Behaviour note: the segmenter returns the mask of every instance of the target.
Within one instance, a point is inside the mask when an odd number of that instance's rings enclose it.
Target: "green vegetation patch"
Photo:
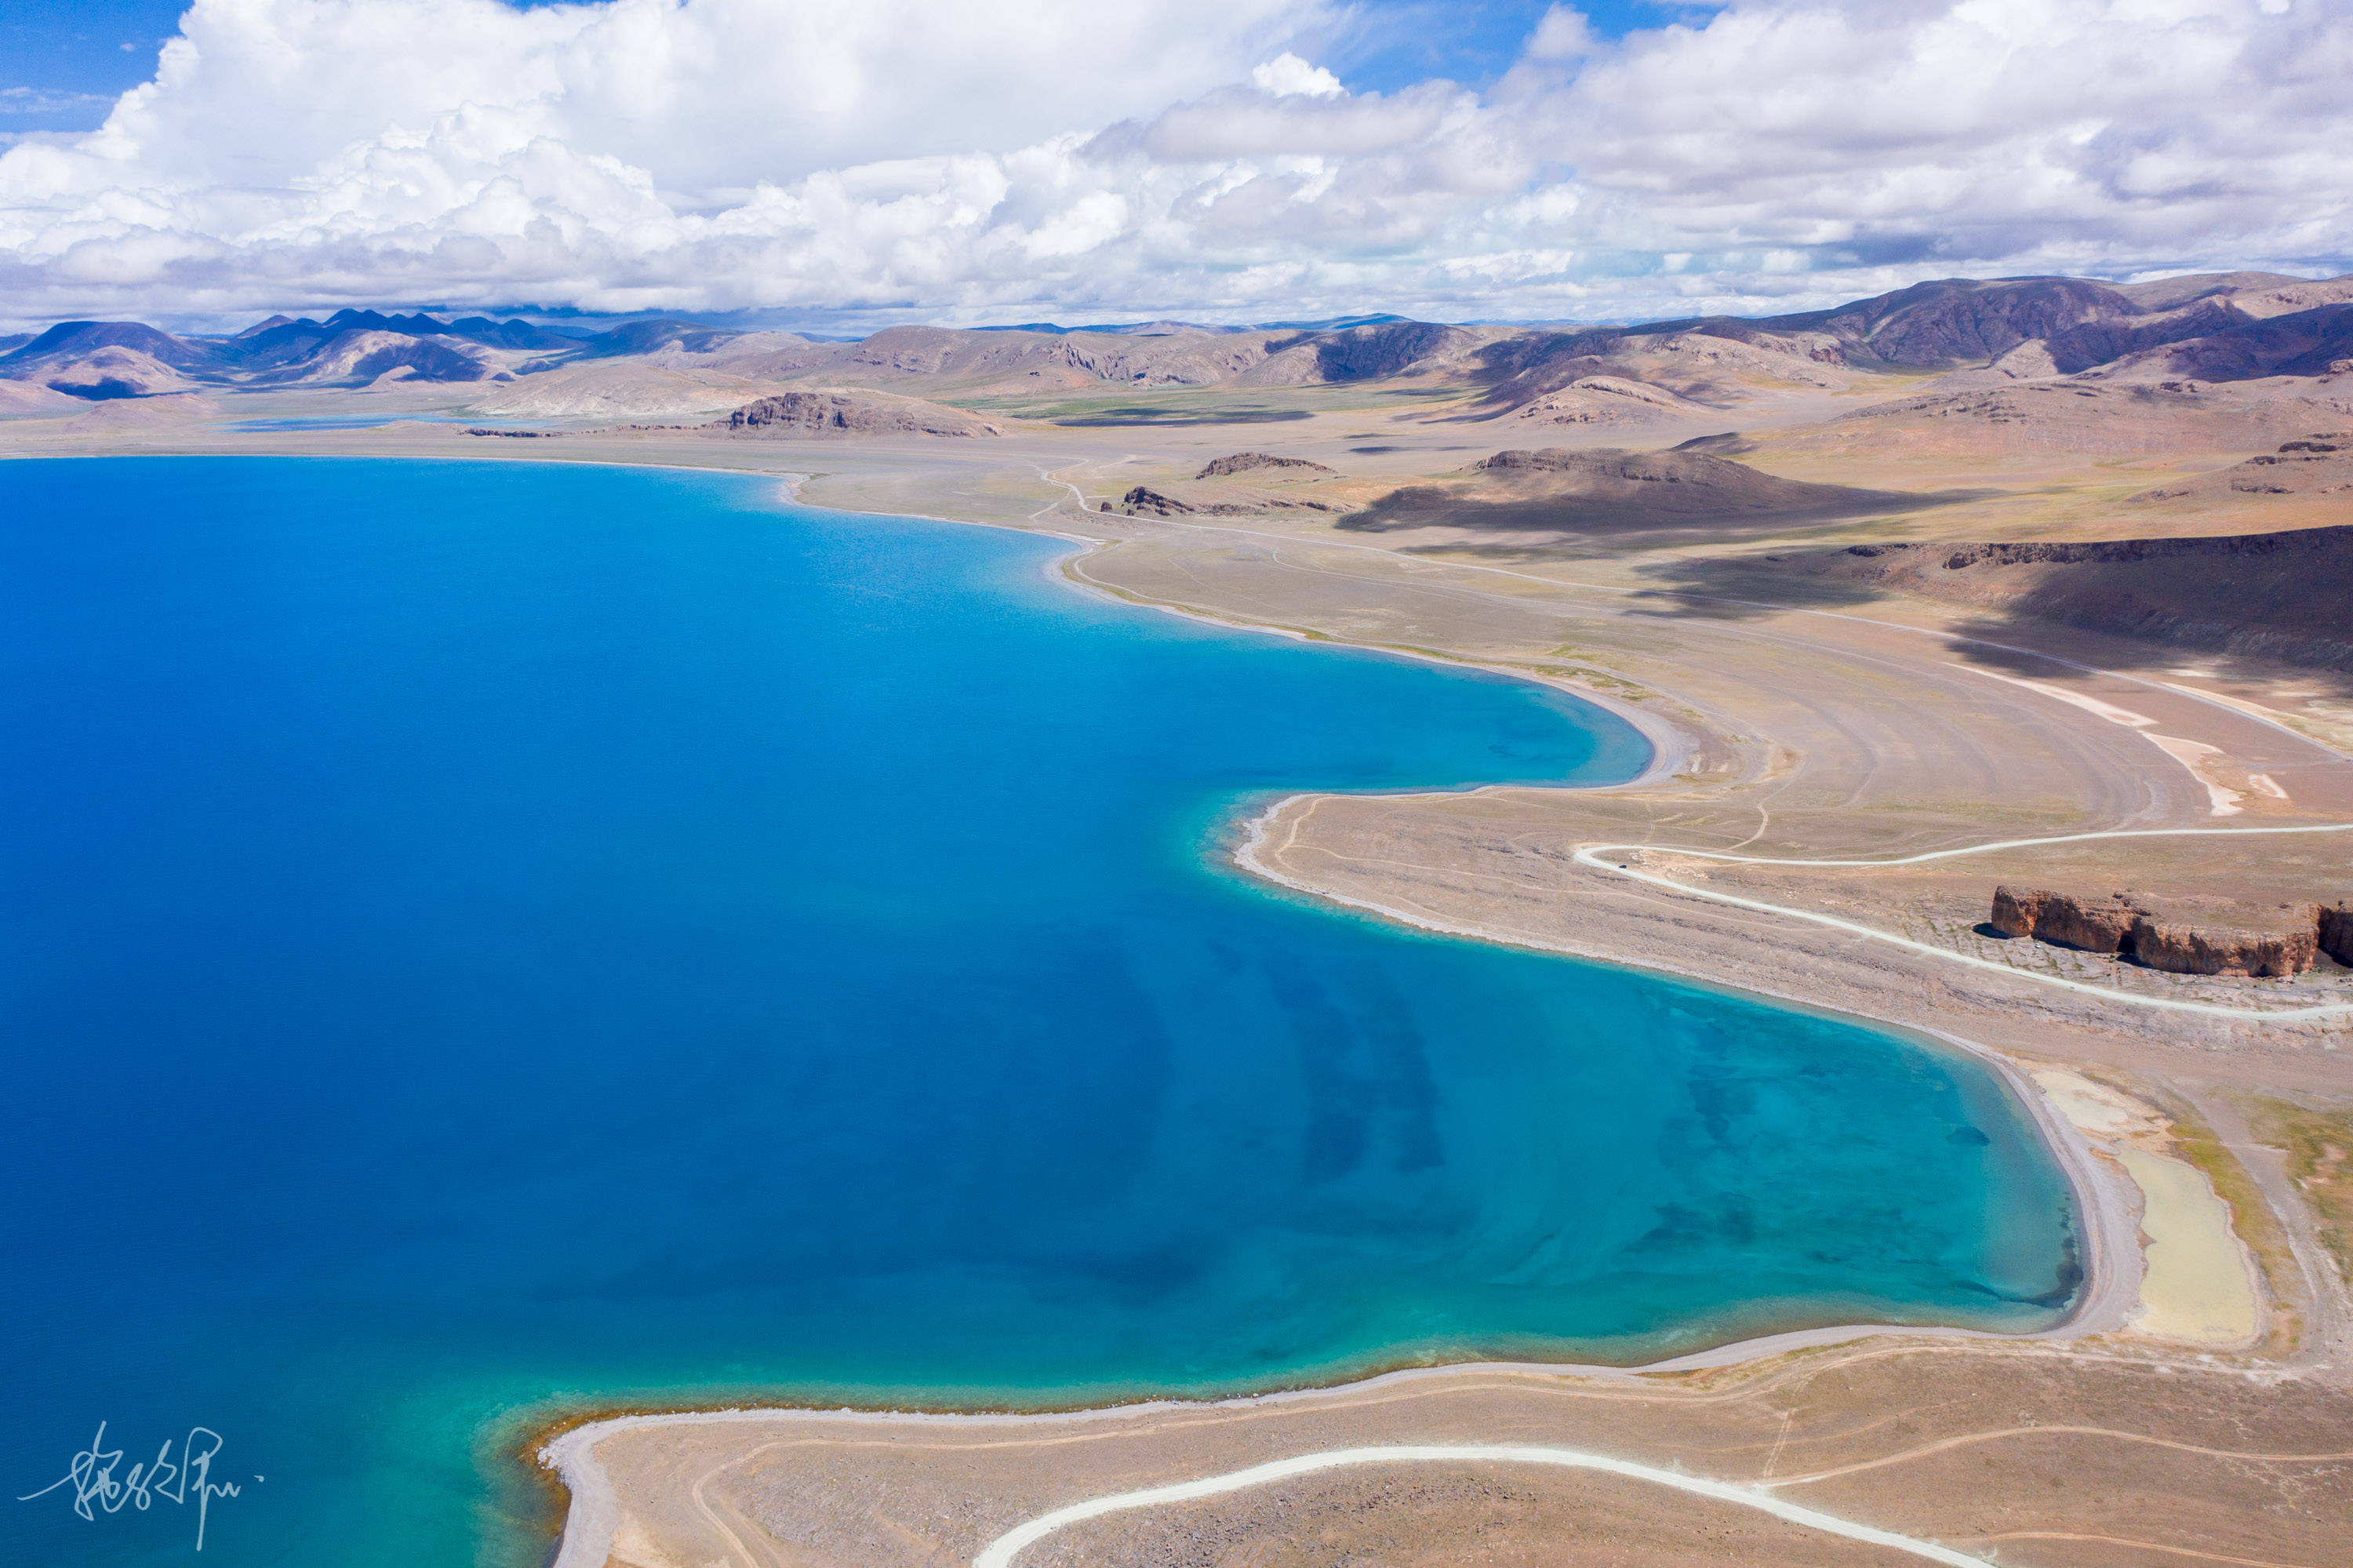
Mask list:
[[[2334,1259],[2341,1277],[2353,1280],[2353,1107],[2317,1109],[2277,1099],[2259,1098],[2250,1103],[2250,1118],[2259,1139],[2284,1152],[2288,1172],[2313,1208],[2324,1245]]]

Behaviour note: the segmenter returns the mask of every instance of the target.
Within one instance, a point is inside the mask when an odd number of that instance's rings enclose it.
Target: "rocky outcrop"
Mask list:
[[[2174,973],[2267,977],[2295,975],[2311,968],[2325,945],[2322,930],[2329,914],[2338,916],[2338,939],[2353,948],[2353,911],[2324,912],[2316,903],[2261,906],[2213,899],[2163,899],[2129,892],[2089,895],[2001,885],[1994,893],[1989,924],[2005,937],[2026,937],[2096,953],[2129,958],[2147,967]]]
[[[1131,516],[1176,516],[1188,514],[1195,509],[1176,499],[1138,484],[1122,498],[1119,510]]]
[[[999,436],[1000,428],[958,410],[914,399],[860,391],[795,391],[757,399],[738,408],[711,428],[738,434],[770,436],[919,435],[940,437]]]
[[[2127,503],[2158,503],[2185,500],[2207,505],[2242,496],[2274,496],[2353,492],[2353,432],[2321,432],[2282,443],[2275,452],[2257,455],[2224,470],[2138,493],[2126,498]]]
[[[1318,473],[1335,473],[1335,470],[1313,461],[1283,457],[1260,452],[1241,452],[1214,459],[1195,476],[1198,480],[1208,480],[1261,470],[1285,470]]]
[[[2126,950],[2137,910],[2123,893],[2092,897],[2040,889],[2018,889],[2004,885],[1996,888],[1989,923],[2006,936],[2032,938],[2092,952],[2113,955]]]
[[[2046,892],[2030,889],[2016,889],[2003,884],[1995,887],[1989,923],[1998,933],[2007,938],[2030,938],[2035,935],[2035,927],[2045,904],[2052,895]]]
[[[1302,512],[1337,515],[1350,513],[1354,504],[1343,499],[1323,497],[1295,490],[1261,488],[1255,485],[1176,481],[1165,492],[1138,484],[1115,502],[1107,500],[1099,503],[1101,511],[1148,517],[1205,516],[1240,517]]]
[[[2242,906],[2206,905],[2142,910],[2136,916],[2129,935],[2132,956],[2145,966],[2174,973],[2274,977],[2298,974],[2313,967],[2317,948],[2318,905],[2307,904],[2258,909]]]
[[[2339,963],[2353,968],[2353,906],[2341,901],[2336,905],[2322,908],[2318,921],[2317,940],[2320,949]]]

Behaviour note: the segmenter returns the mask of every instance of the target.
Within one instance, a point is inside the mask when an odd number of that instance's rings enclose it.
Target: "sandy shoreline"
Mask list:
[[[1138,1419],[1172,1412],[1240,1412],[1337,1400],[1422,1382],[1489,1374],[1630,1382],[1660,1374],[1712,1371],[1881,1336],[1915,1340],[2022,1344],[2071,1340],[2122,1329],[2137,1300],[2140,1280],[2138,1193],[2119,1172],[2109,1172],[2095,1160],[2087,1139],[2021,1067],[1998,1053],[1952,1034],[1937,1034],[1935,1043],[1986,1065],[2027,1111],[2039,1139],[2063,1173],[2078,1219],[2081,1277],[2074,1299],[2063,1319],[2043,1330],[2015,1334],[1942,1325],[1848,1324],[1812,1328],[1744,1338],[1704,1350],[1629,1365],[1593,1362],[1475,1361],[1405,1368],[1312,1386],[1211,1400],[1150,1399],[1071,1410],[959,1412],[759,1405],[635,1414],[590,1421],[565,1430],[541,1446],[537,1457],[559,1477],[571,1497],[552,1568],[605,1568],[623,1511],[612,1480],[595,1455],[598,1443],[617,1434],[659,1428],[768,1421],[786,1414],[801,1421],[961,1428],[1020,1428]],[[1918,1036],[1922,1032],[1865,1019],[1873,1026]]]
[[[1074,541],[1082,547],[1049,562],[1047,574],[1055,581],[1092,597],[1131,608],[1155,611],[1222,630],[1272,635],[1293,641],[1350,648],[1453,671],[1473,671],[1544,687],[1605,711],[1637,731],[1650,746],[1651,755],[1643,768],[1630,778],[1594,787],[1630,788],[1650,783],[1680,770],[1698,750],[1697,740],[1686,728],[1620,697],[1531,670],[1489,662],[1449,657],[1391,644],[1315,637],[1291,628],[1213,614],[1191,608],[1137,598],[1090,578],[1075,569],[1079,563],[1107,546],[1101,541],[1039,527],[1021,530]],[[1429,791],[1382,791],[1396,798],[1419,794],[1466,794],[1501,788],[1580,788],[1574,783],[1504,785],[1490,784]],[[1293,794],[1276,803],[1280,805],[1309,795]],[[964,520],[934,517],[951,524]]]
[[[1745,1338],[1709,1349],[1627,1366],[1567,1361],[1472,1361],[1402,1369],[1320,1385],[1212,1401],[1142,1400],[1072,1412],[814,1411],[788,1405],[629,1414],[590,1422],[564,1432],[541,1448],[541,1460],[557,1472],[572,1497],[554,1568],[603,1568],[620,1514],[619,1500],[594,1450],[603,1438],[621,1432],[713,1423],[756,1422],[788,1414],[803,1419],[962,1426],[1124,1420],[1176,1409],[1240,1410],[1335,1398],[1427,1379],[1487,1373],[1611,1380],[1717,1369],[1877,1336],[2021,1343],[2072,1339],[2120,1330],[2135,1304],[2140,1281],[2137,1192],[2095,1160],[2086,1139],[2020,1065],[1998,1051],[1949,1033],[1922,1031],[1892,1020],[1836,1013],[1852,1022],[1930,1041],[1986,1066],[2025,1110],[2042,1146],[2063,1171],[2078,1220],[2081,1281],[2065,1318],[2047,1329],[2019,1334],[1936,1325],[1852,1324],[1812,1328]],[[1636,704],[1532,671],[1366,642],[1341,643],[1443,667],[1473,670],[1548,687],[1620,717],[1645,738],[1651,756],[1635,778],[1598,787],[1626,789],[1680,772],[1700,748],[1691,731]],[[1456,938],[1493,942],[1506,940],[1472,925],[1453,925],[1309,885],[1270,866],[1258,853],[1279,814],[1313,793],[1284,796],[1249,819],[1232,860],[1252,875],[1315,899]],[[1080,592],[1230,630],[1252,630],[1311,641],[1303,633],[1141,599],[1090,579],[1075,567],[1107,545],[1033,524],[1024,530],[1070,540],[1080,547],[1048,563],[1048,577]],[[1715,986],[1662,967],[1646,972],[1811,1012],[1831,1012],[1800,998],[1739,987]],[[1469,794],[1511,786],[1485,785],[1461,790],[1404,792]],[[1606,963],[1564,947],[1542,950]]]

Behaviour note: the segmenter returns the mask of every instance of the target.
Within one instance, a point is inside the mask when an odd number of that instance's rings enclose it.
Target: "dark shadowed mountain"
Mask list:
[[[2273,376],[2316,376],[2353,370],[2353,303],[2338,303],[2262,320],[2240,317],[2215,332],[2166,344],[2109,364],[2102,375],[2190,377],[2212,381],[2234,381]]]
[[[2063,374],[2073,374],[2158,346],[2232,330],[2248,323],[2251,320],[2221,299],[2207,295],[2178,308],[2139,316],[2105,316],[2063,328],[2043,338],[2054,367]]]
[[[224,363],[222,353],[209,343],[175,337],[138,322],[61,322],[5,355],[7,361],[50,360],[84,355],[103,348],[119,348],[144,355],[159,363],[182,370],[207,369]]]
[[[2111,285],[2063,277],[1990,281],[1948,280],[1928,282],[1829,311],[1766,319],[1757,324],[1767,331],[1826,333],[1848,347],[1850,359],[1922,368],[1990,362],[2031,339],[2046,340],[2090,323],[2142,314],[2143,309]]]
[[[0,378],[31,381],[88,398],[147,396],[206,387],[258,387],[294,385],[364,386],[396,370],[410,379],[446,382],[479,381],[509,375],[535,357],[573,353],[579,342],[518,320],[501,322],[478,317],[448,322],[424,314],[390,315],[370,311],[343,310],[322,321],[276,316],[226,338],[180,337],[136,322],[62,323],[0,355]]]
[[[600,376],[599,362],[649,360],[679,375],[850,384],[923,397],[1079,394],[1099,387],[1292,387],[1410,381],[1419,388],[1483,393],[1474,416],[1542,425],[1632,423],[1732,408],[1773,387],[1862,389],[1886,369],[1965,371],[1975,387],[2065,377],[2222,380],[2332,375],[2353,360],[2353,278],[2320,281],[2236,271],[2123,285],[2060,277],[1935,281],[1822,311],[1753,319],[1714,317],[1588,328],[1449,325],[1377,316],[1258,328],[1203,327],[1168,321],[1109,328],[896,326],[843,343],[666,319],[631,322],[585,338],[520,321],[343,309],[322,320],[276,316],[227,338],[179,337],[136,322],[64,323],[0,350],[0,376],[89,398],[139,397],[209,387],[365,387],[384,378],[447,383],[506,380],[568,366],[575,377]]]
[[[227,362],[215,345],[199,340],[182,339],[136,322],[69,322],[57,324],[0,356],[0,377],[27,382],[87,400],[111,400],[184,392],[221,373]]]
[[[338,312],[323,324],[333,331],[388,332],[420,337],[446,337],[497,347],[526,351],[562,352],[577,347],[580,341],[519,320],[499,322],[481,317],[468,317],[446,323],[426,314],[394,315],[348,309]]]
[[[1335,383],[1379,378],[1404,374],[1430,363],[1470,351],[1479,339],[1468,329],[1412,322],[1395,321],[1305,334],[1282,348],[1312,342],[1321,380]]]
[[[731,329],[716,328],[683,320],[658,320],[630,323],[585,340],[566,340],[578,358],[606,358],[653,354],[667,349],[691,354],[708,354],[733,340],[747,334]]]

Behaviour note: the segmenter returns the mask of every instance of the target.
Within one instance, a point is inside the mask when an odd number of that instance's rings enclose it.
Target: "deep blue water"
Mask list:
[[[506,1448],[528,1416],[565,1400],[779,1389],[824,1399],[1057,1400],[1269,1384],[1420,1357],[1549,1354],[1637,1359],[1764,1329],[1867,1317],[2031,1328],[2057,1314],[2071,1224],[2062,1179],[1983,1071],[1891,1035],[1617,969],[1407,933],[1265,891],[1224,861],[1236,810],[1272,790],[1630,776],[1647,751],[1619,721],[1531,686],[1112,606],[1049,581],[1056,545],[1023,535],[791,508],[760,480],[575,467],[278,459],[13,462],[0,468],[0,1255],[6,1256],[0,1467],[10,1498],[58,1477],[101,1418],[130,1463],[199,1423],[223,1436],[204,1563],[390,1567],[535,1560]],[[193,1504],[79,1521],[58,1491],[0,1511],[0,1559],[38,1564],[180,1563],[194,1547]]]

